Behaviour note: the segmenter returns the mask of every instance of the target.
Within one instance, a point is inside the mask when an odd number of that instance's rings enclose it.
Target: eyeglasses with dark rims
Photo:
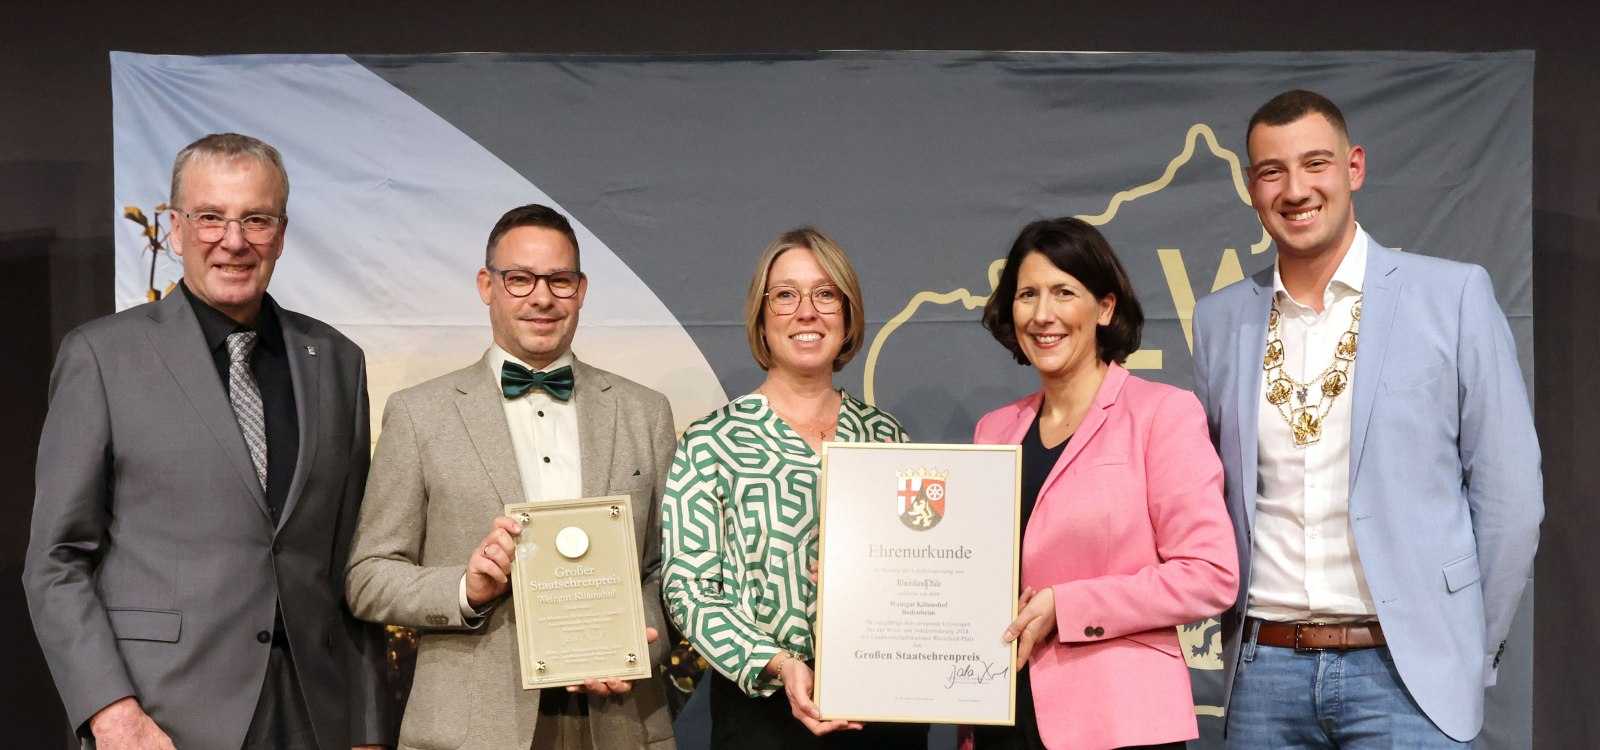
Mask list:
[[[500,278],[507,293],[514,297],[521,298],[529,296],[541,280],[545,282],[551,294],[555,297],[564,299],[574,297],[584,276],[581,272],[568,270],[557,271],[547,274],[540,274],[522,269],[503,269],[487,266],[488,270]]]

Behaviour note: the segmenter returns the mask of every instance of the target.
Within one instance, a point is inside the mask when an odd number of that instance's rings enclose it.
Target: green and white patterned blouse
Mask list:
[[[754,697],[772,694],[779,683],[762,675],[762,668],[782,649],[810,659],[814,652],[812,626],[817,592],[808,572],[817,554],[817,494],[821,457],[783,421],[760,394],[744,395],[689,426],[679,442],[663,502],[664,596],[672,619],[709,663]],[[841,391],[842,401],[835,433],[837,442],[905,442],[909,439],[895,418]]]

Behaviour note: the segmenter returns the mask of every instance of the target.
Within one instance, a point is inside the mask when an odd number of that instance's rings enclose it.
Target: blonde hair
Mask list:
[[[778,257],[791,249],[809,249],[829,279],[845,295],[845,341],[833,364],[833,372],[841,370],[862,347],[866,333],[861,289],[855,270],[842,249],[829,237],[814,227],[805,226],[784,232],[768,246],[758,262],[750,284],[745,306],[745,320],[750,348],[756,362],[764,370],[769,370],[774,362],[762,329],[766,312],[765,297],[768,276]]]

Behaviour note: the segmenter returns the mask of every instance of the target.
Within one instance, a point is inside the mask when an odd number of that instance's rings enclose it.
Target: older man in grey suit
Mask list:
[[[401,728],[400,747],[511,750],[534,748],[672,748],[672,729],[661,681],[593,680],[565,691],[521,689],[513,608],[506,594],[519,525],[501,513],[503,504],[628,493],[632,495],[645,621],[657,633],[664,629],[659,587],[659,506],[675,447],[670,406],[663,395],[578,361],[569,350],[586,290],[575,234],[566,218],[545,206],[529,205],[505,213],[489,236],[485,267],[476,275],[480,296],[490,310],[494,344],[478,363],[393,395],[387,407],[347,576],[347,595],[358,616],[421,630],[415,679]],[[652,632],[652,663],[660,663],[665,646]]]
[[[84,325],[63,340],[50,387],[50,407],[39,450],[36,497],[24,582],[36,631],[72,724],[86,745],[102,748],[332,749],[387,742],[388,723],[380,710],[383,653],[377,630],[353,619],[342,609],[342,572],[362,493],[370,443],[363,352],[324,323],[281,308],[265,293],[284,243],[288,181],[279,152],[253,137],[210,135],[183,149],[174,163],[172,190],[172,250],[182,256],[184,273],[179,293]]]

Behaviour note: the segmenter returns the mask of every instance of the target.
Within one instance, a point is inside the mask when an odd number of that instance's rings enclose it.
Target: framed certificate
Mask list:
[[[629,495],[585,499],[508,504],[504,513],[520,522],[524,532],[518,537],[511,584],[523,689],[535,689],[581,684],[588,678],[643,679],[652,673],[645,632],[638,559]]]
[[[1003,632],[1016,616],[1020,535],[1020,448],[1013,446],[829,443],[823,447],[820,501],[819,570],[816,639],[816,700],[824,718],[875,721],[1010,725],[1015,722],[1015,645],[1003,642]]]

